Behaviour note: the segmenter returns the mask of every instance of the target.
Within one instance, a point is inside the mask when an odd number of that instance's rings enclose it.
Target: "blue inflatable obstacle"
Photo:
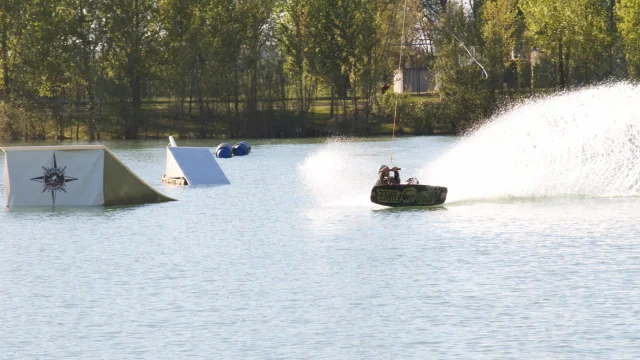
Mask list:
[[[222,143],[217,147],[216,152],[216,157],[221,158],[230,158],[233,156],[232,147],[230,144],[226,143]]]
[[[251,147],[249,143],[245,141],[241,141],[233,146],[232,150],[234,156],[241,156],[248,155],[251,151]]]

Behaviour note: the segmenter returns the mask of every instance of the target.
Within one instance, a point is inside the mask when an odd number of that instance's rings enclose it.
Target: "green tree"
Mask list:
[[[51,0],[36,0],[26,10],[27,25],[25,29],[25,35],[20,45],[19,63],[20,71],[16,71],[14,77],[15,81],[14,88],[19,91],[21,95],[31,99],[40,98],[48,105],[58,139],[64,139],[67,114],[66,105],[71,94],[68,90],[73,82],[72,60],[67,29],[71,14],[62,3]]]
[[[532,40],[533,45],[539,47],[542,51],[557,67],[557,84],[561,89],[568,85],[573,75],[579,80],[588,82],[595,79],[600,79],[608,73],[607,66],[608,56],[602,49],[610,46],[613,34],[607,31],[609,20],[607,5],[603,0],[520,0],[519,4],[524,14],[529,35]]]
[[[326,81],[331,90],[331,104],[330,115],[334,116],[334,101],[336,97],[342,100],[342,115],[347,118],[347,99],[351,98],[353,110],[353,118],[350,125],[351,130],[358,130],[361,126],[358,115],[359,110],[358,91],[365,97],[365,119],[367,121],[376,86],[387,71],[379,68],[386,66],[385,49],[383,45],[385,32],[380,29],[385,22],[382,18],[383,14],[390,15],[387,4],[376,1],[354,0],[310,0],[309,17],[310,50],[307,55],[312,72]]]
[[[308,68],[309,36],[308,21],[309,23],[309,13],[308,2],[305,0],[289,0],[280,3],[280,8],[277,10],[278,18],[276,25],[276,36],[283,51],[286,55],[285,70],[292,74],[296,83],[296,92],[298,100],[298,107],[299,121],[303,123],[306,112],[309,110],[309,100],[307,95],[311,80],[310,76],[310,72]]]
[[[572,18],[570,11],[571,0],[521,0],[519,5],[523,11],[529,35],[534,43],[550,58],[556,60],[557,72],[557,83],[561,89],[565,87],[567,80],[566,74],[568,69],[565,65],[566,59],[570,53],[567,49],[567,44],[570,40],[569,33],[573,25]]]
[[[439,76],[440,86],[440,92],[443,104],[450,122],[452,132],[459,133],[472,126],[478,121],[490,114],[495,103],[491,96],[491,92],[486,91],[486,84],[477,65],[470,57],[459,41],[466,43],[466,47],[473,51],[473,32],[469,29],[474,26],[473,21],[460,4],[449,3],[445,12],[442,16],[437,38],[436,48],[438,49],[435,70]],[[457,34],[454,38],[453,34]]]
[[[615,10],[618,18],[618,28],[622,37],[625,51],[625,55],[629,74],[633,79],[640,79],[640,34],[637,29],[640,29],[640,0],[619,0]]]
[[[99,48],[104,41],[105,35],[102,19],[99,15],[98,0],[65,0],[69,15],[66,29],[63,30],[68,35],[69,47],[71,59],[71,75],[76,81],[76,107],[81,103],[82,89],[86,92],[88,100],[88,116],[86,120],[86,128],[91,142],[100,136],[99,129],[99,118],[97,111],[96,86],[101,68]],[[77,121],[76,138],[78,137],[78,127],[81,122]]]
[[[241,87],[242,80],[241,76],[244,72],[243,48],[245,48],[248,23],[246,13],[247,9],[246,4],[232,0],[220,0],[209,4],[204,8],[205,26],[203,37],[207,41],[201,42],[203,57],[207,79],[203,84],[205,92],[212,98],[221,98],[226,103],[227,117],[227,135],[232,136],[239,136],[240,99],[244,92]]]
[[[597,0],[582,0],[582,6],[572,9],[575,13],[576,26],[572,33],[575,50],[573,52],[573,58],[570,62],[572,78],[575,82],[586,84],[604,79],[612,73],[611,64],[611,53],[605,50],[611,48],[617,34],[611,32],[610,23],[610,10],[607,1]]]
[[[189,93],[189,114],[191,114],[192,96],[192,83],[197,62],[198,49],[202,34],[198,31],[197,14],[197,2],[181,0],[160,0],[159,7],[160,19],[164,33],[161,44],[163,50],[162,57],[163,73],[168,83],[169,88],[172,94],[177,96],[179,105],[180,135],[184,132],[185,100]]]
[[[125,139],[138,139],[142,118],[141,114],[143,94],[143,86],[157,68],[159,37],[161,29],[158,22],[158,10],[156,2],[152,0],[115,0],[107,3],[102,3],[101,14],[105,19],[105,25],[107,32],[104,51],[108,58],[107,63],[108,75],[115,83],[117,90],[113,95],[120,105],[121,115],[124,121],[124,127],[123,131]],[[128,92],[128,96],[124,95]]]
[[[426,16],[433,21],[440,18],[440,16],[444,15],[446,11],[448,0],[420,0],[422,7],[423,5],[424,11]]]
[[[487,64],[491,91],[501,88],[504,81],[504,73],[505,67],[510,65],[512,57],[511,55],[516,46],[516,32],[518,24],[517,0],[492,0],[484,3],[482,11],[483,20],[482,31],[484,43],[484,53],[487,60]]]
[[[308,22],[309,46],[309,50],[307,54],[307,58],[309,62],[309,71],[316,76],[324,80],[330,89],[330,117],[334,116],[336,98],[345,96],[344,90],[345,86],[343,85],[345,78],[342,72],[342,63],[344,50],[343,45],[338,38],[336,14],[338,4],[338,0],[309,0],[309,18]]]
[[[247,107],[248,114],[252,121],[256,115],[258,108],[258,80],[260,76],[261,66],[260,66],[263,59],[263,51],[266,44],[270,39],[266,36],[271,33],[267,30],[271,25],[271,14],[275,5],[275,0],[265,0],[261,1],[260,6],[255,6],[254,0],[245,0],[242,4],[247,21],[247,26],[245,36],[245,45],[243,53],[243,58],[248,76]]]
[[[1,89],[6,98],[11,92],[11,74],[15,63],[17,59],[18,49],[26,22],[22,19],[24,18],[25,8],[29,5],[29,1],[9,0],[3,0],[0,4],[0,78],[2,86]]]

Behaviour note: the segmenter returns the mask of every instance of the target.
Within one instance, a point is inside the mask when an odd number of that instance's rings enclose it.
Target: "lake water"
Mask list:
[[[629,192],[602,196],[574,186],[548,192],[543,178],[525,188],[512,187],[500,194],[508,182],[499,174],[478,173],[449,176],[470,166],[477,147],[461,155],[455,144],[469,140],[447,137],[416,137],[412,138],[315,141],[256,141],[249,156],[217,160],[232,183],[226,186],[179,188],[161,184],[167,141],[104,142],[132,170],[151,185],[179,201],[141,206],[76,209],[6,209],[0,212],[0,359],[185,359],[497,359],[501,358],[628,359],[640,357],[640,198]],[[422,183],[449,186],[450,201],[434,209],[389,209],[368,202],[378,166],[389,162],[391,151],[404,179],[416,175]],[[180,145],[207,146],[213,151],[218,143],[178,141]]]

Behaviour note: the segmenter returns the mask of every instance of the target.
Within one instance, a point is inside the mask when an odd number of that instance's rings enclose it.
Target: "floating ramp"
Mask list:
[[[4,167],[4,186],[6,207],[49,206],[89,206],[112,205],[130,205],[171,201],[175,200],[160,193],[137,176],[125,165],[104,145],[85,145],[81,146],[36,146],[4,147],[0,149],[5,152]]]
[[[162,182],[177,185],[225,185],[230,184],[230,182],[218,164],[213,155],[208,148],[200,147],[186,147],[168,146],[167,151],[166,170],[162,178]]]

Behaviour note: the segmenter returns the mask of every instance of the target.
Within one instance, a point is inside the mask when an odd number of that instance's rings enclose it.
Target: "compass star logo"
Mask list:
[[[56,155],[54,150],[52,161],[52,166],[48,167],[42,166],[44,171],[43,176],[31,178],[30,180],[45,184],[42,193],[46,191],[52,192],[51,193],[53,205],[55,206],[56,192],[61,191],[66,192],[66,188],[65,190],[66,183],[77,180],[76,178],[65,175],[66,166],[59,168],[57,164]]]

